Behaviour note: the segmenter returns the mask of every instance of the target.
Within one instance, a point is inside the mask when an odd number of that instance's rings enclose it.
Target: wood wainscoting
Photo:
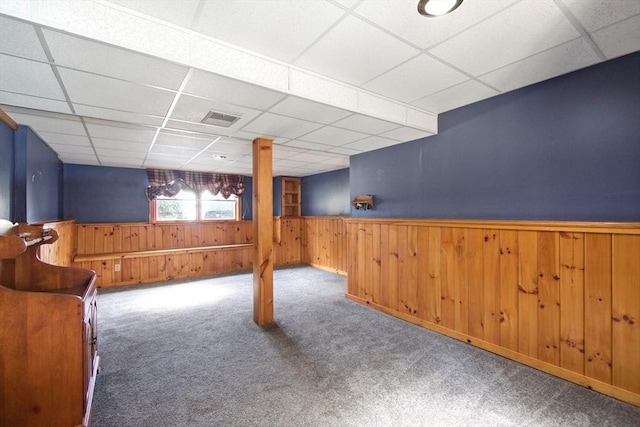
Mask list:
[[[313,266],[319,268],[345,275],[347,274],[347,260],[348,242],[345,221],[346,217],[332,216],[307,216],[302,218],[302,262]]]
[[[640,405],[640,223],[623,224],[560,222],[348,219],[349,253],[348,298],[392,315],[512,359],[636,405]]]

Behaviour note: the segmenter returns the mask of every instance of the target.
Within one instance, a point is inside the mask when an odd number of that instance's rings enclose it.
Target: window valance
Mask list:
[[[183,189],[195,191],[201,191],[208,190],[215,195],[221,194],[226,199],[232,195],[241,196],[244,192],[244,177],[239,175],[233,175],[204,172],[178,171],[154,169],[147,169],[147,173],[149,184],[144,191],[148,200],[156,199],[158,196],[173,197]]]

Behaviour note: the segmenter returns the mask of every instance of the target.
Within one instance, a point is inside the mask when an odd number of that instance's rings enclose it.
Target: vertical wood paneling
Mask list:
[[[511,350],[518,351],[518,346],[518,252],[518,233],[514,230],[502,230],[500,233],[500,320],[500,345]]]
[[[441,325],[451,329],[455,329],[455,289],[453,273],[455,269],[454,265],[455,261],[455,250],[453,238],[453,229],[444,227],[441,231],[441,267],[440,271],[441,279],[440,285],[441,311]]]
[[[585,298],[584,302],[585,308],[584,314],[585,324],[585,374],[590,377],[611,384],[611,272],[612,267],[611,260],[611,235],[605,234],[586,234],[585,239]]]
[[[584,233],[571,233],[561,232],[560,237],[560,342],[560,366],[578,373],[584,373],[584,249]]]
[[[519,313],[518,324],[518,344],[519,352],[523,354],[534,358],[538,358],[538,272],[537,268],[538,250],[537,233],[534,231],[520,231],[518,234],[518,246],[519,260],[518,309]]]
[[[418,279],[418,227],[414,226],[409,226],[407,229],[407,255],[405,269],[407,272],[407,285],[406,304],[408,313],[415,316],[418,311],[418,290],[419,286]]]
[[[454,259],[452,276],[453,280],[455,310],[454,317],[455,330],[464,333],[468,333],[468,296],[469,292],[468,279],[468,257],[467,253],[468,239],[468,235],[467,230],[459,228],[452,229],[452,234],[454,245]]]
[[[613,237],[612,248],[612,385],[640,394],[640,236],[622,235],[617,235]]]
[[[398,233],[398,227],[393,226],[389,228],[389,235],[388,239],[389,243],[389,264],[387,284],[388,284],[388,290],[387,295],[389,303],[389,307],[393,309],[398,309],[397,300],[398,302],[398,293],[399,293],[397,284],[399,264]]]
[[[441,228],[435,227],[429,227],[428,236],[429,240],[428,247],[429,256],[427,266],[428,271],[426,284],[428,297],[427,314],[427,320],[435,324],[440,325],[442,320],[442,304],[441,285],[442,281],[441,272]]]
[[[559,251],[558,232],[538,232],[538,269],[539,273],[538,286],[539,290],[538,321],[538,358],[543,361],[558,365],[560,360],[559,342],[560,322],[559,275],[558,271],[559,257]]]
[[[483,299],[483,318],[484,340],[496,344],[500,344],[500,245],[499,230],[485,230],[483,239],[484,243],[483,258],[483,282],[484,286]]]
[[[482,339],[484,336],[484,320],[483,315],[484,293],[484,275],[483,266],[484,260],[483,256],[484,244],[484,234],[482,229],[468,229],[468,236],[469,241],[468,246],[469,291],[468,296],[469,305],[468,312],[469,320],[468,331],[471,336]]]
[[[367,261],[365,264],[366,267],[364,271],[365,276],[364,285],[364,293],[366,301],[373,301],[373,269],[372,265],[374,264],[373,257],[373,224],[366,224],[364,227],[364,239],[365,237],[364,246],[364,256]]]
[[[417,228],[417,248],[418,260],[417,258],[418,275],[417,282],[418,280],[417,298],[418,300],[416,316],[423,320],[429,320],[428,315],[428,308],[431,302],[429,301],[430,295],[426,286],[423,286],[427,283],[429,274],[428,267],[428,261],[430,256],[429,251],[429,231],[428,227],[421,226]]]
[[[372,300],[377,303],[380,303],[381,299],[381,258],[380,254],[381,248],[381,228],[380,224],[372,224],[372,260],[371,264],[372,278]]]
[[[389,291],[392,285],[389,281],[389,265],[391,257],[390,258],[389,241],[389,226],[386,224],[380,224],[380,280],[381,282],[380,286],[381,290],[380,299],[380,304],[384,306],[390,306],[390,300]],[[349,272],[348,276],[350,276]]]

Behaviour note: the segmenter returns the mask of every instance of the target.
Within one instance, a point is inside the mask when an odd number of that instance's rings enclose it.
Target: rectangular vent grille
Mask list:
[[[202,123],[222,127],[228,127],[240,119],[240,117],[213,111],[210,111],[201,121]]]

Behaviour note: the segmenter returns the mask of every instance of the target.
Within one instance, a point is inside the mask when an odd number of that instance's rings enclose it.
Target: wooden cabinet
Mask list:
[[[0,333],[0,426],[87,426],[90,422],[92,397],[99,363],[97,348],[97,314],[95,274],[92,270],[50,265],[39,260],[37,251],[40,245],[53,243],[58,239],[57,231],[20,223],[0,237],[0,318],[3,323]]]
[[[287,217],[292,216],[301,216],[301,187],[299,178],[282,177],[282,205],[281,216]]]

